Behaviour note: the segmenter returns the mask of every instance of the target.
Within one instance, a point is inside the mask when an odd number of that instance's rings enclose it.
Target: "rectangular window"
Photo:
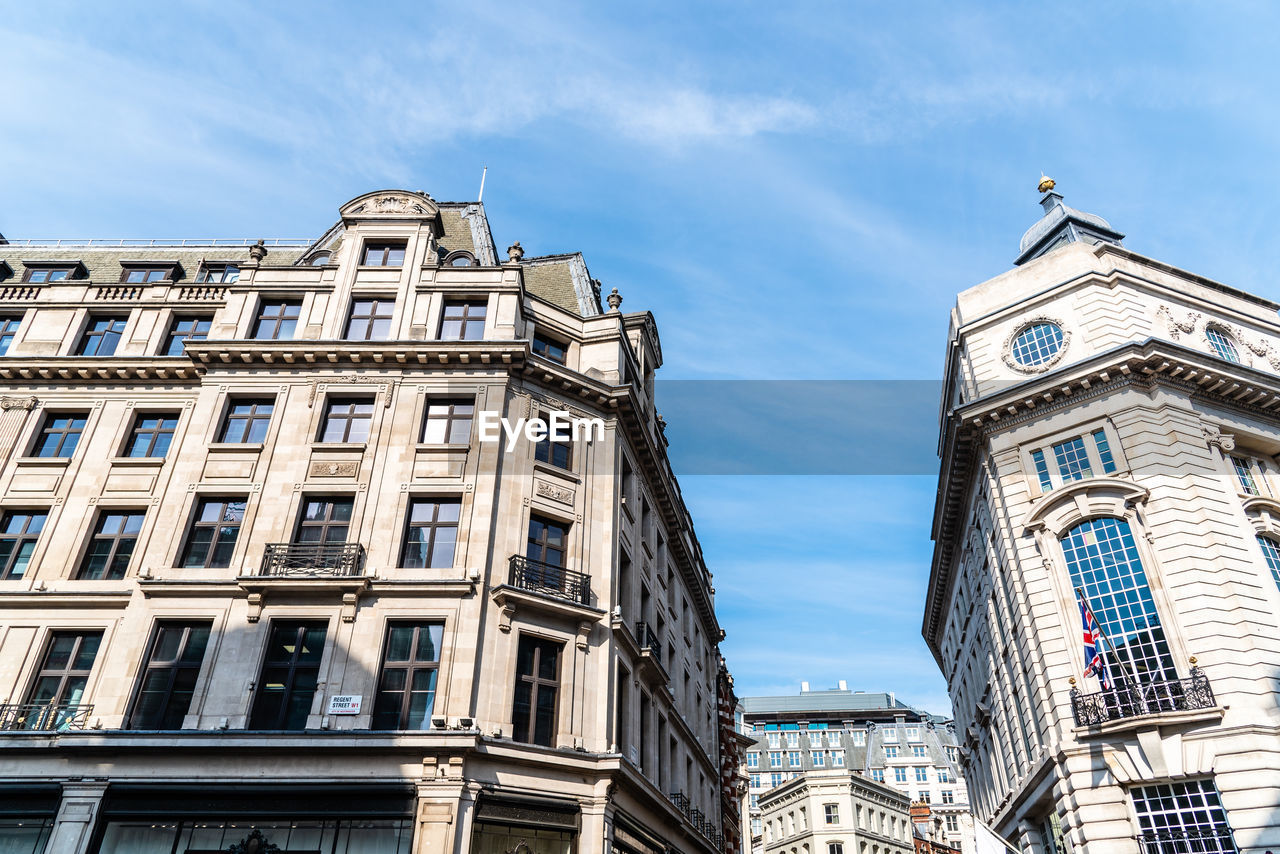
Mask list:
[[[553,439],[549,429],[547,436],[537,442],[535,446],[535,459],[565,469],[571,467],[572,447],[571,440],[567,430],[561,431],[561,438]],[[549,414],[540,411],[538,417],[545,423],[550,424]]]
[[[907,769],[904,767],[897,767],[893,769],[895,782],[902,783],[906,783],[908,778],[907,773]]]
[[[48,283],[64,281],[71,277],[75,269],[75,266],[50,266],[32,267],[28,266],[26,270],[24,281],[32,283]]]
[[[210,634],[211,622],[162,622],[157,625],[126,728],[136,730],[179,730],[189,709]]]
[[[567,348],[563,343],[542,335],[535,335],[532,342],[532,353],[563,364],[566,360]]]
[[[87,421],[87,414],[79,413],[47,413],[31,455],[42,458],[69,458],[73,456]]]
[[[439,339],[444,340],[470,341],[483,339],[487,304],[478,302],[454,301],[445,304],[443,314]]]
[[[218,441],[225,443],[262,443],[265,439],[274,407],[274,398],[234,398],[229,403],[223,426]]]
[[[944,817],[945,824],[947,832],[954,833],[959,831],[959,826],[958,817],[954,814],[946,814]]]
[[[391,267],[403,267],[407,243],[402,241],[371,241],[366,243],[362,260],[362,266]]]
[[[251,337],[258,340],[290,340],[294,338],[298,320],[300,316],[301,300],[262,300]]]
[[[921,803],[926,803],[926,804],[931,802],[931,793],[927,790],[923,790],[918,793],[917,801]]]
[[[800,751],[790,751],[788,754],[788,763],[791,768],[798,768],[802,766],[802,755]]]
[[[811,751],[811,759],[812,765],[816,768],[824,766],[824,755],[822,751],[818,750],[814,751]]]
[[[871,778],[877,782],[884,782],[885,778],[885,774],[884,769],[877,768],[871,770]]]
[[[178,415],[174,413],[161,413],[137,412],[125,451],[125,457],[136,458],[162,458],[166,456],[172,441],[178,422]]]
[[[1053,446],[1053,451],[1062,481],[1066,483],[1090,477],[1092,472],[1085,446],[1082,438],[1077,437]]]
[[[239,280],[240,271],[238,267],[232,264],[205,264],[197,276],[197,283],[233,283]]]
[[[843,854],[843,847],[841,842],[830,842],[827,847],[828,849],[827,854]]]
[[[782,785],[785,780],[785,775],[780,772],[775,772],[770,774],[770,784],[772,788]]]
[[[559,663],[562,645],[552,641],[521,635],[517,651],[517,668],[513,707],[513,740],[545,746],[553,746],[556,737],[559,682]]]
[[[832,764],[835,767],[844,767],[845,763],[845,755],[843,750],[835,750],[831,752]]]
[[[123,334],[128,319],[127,315],[91,316],[76,349],[76,355],[105,357],[113,355]]]
[[[906,736],[908,741],[920,741],[920,727],[910,726],[906,728]]]
[[[863,730],[853,730],[851,733],[852,743],[856,746],[865,746],[866,740],[866,732]]]
[[[123,510],[101,510],[86,552],[75,577],[80,580],[117,580],[124,577],[137,541],[144,516],[142,512]]]
[[[950,773],[947,768],[939,767],[937,770],[937,775],[939,783],[946,783],[951,782],[950,777]]]
[[[171,280],[173,269],[172,265],[156,266],[122,265],[121,283],[147,283]]]
[[[395,303],[394,298],[363,297],[353,300],[345,337],[349,340],[384,340],[389,339]]]
[[[883,731],[883,740],[888,743],[896,743],[898,740],[898,733],[896,728],[891,727]]]
[[[1218,854],[1236,851],[1229,825],[1213,780],[1192,780],[1132,788],[1130,792],[1141,833],[1140,841],[1144,849],[1207,852]]]
[[[761,775],[758,773],[751,773],[749,776],[749,788],[759,788],[761,785]]]
[[[530,560],[548,566],[561,568],[565,566],[567,535],[567,525],[547,518],[534,515],[530,518],[526,552],[526,557]]]
[[[2,316],[0,319],[0,356],[6,356],[21,325],[22,320],[22,316]]]
[[[946,789],[941,791],[941,803],[946,804],[955,804],[955,795],[953,790]]]
[[[78,706],[82,702],[87,684],[102,638],[102,631],[55,631],[51,635],[40,667],[27,702],[52,707]],[[48,729],[60,729],[65,715],[68,719],[75,712],[58,710],[47,714],[34,715],[26,722],[31,728]]]
[[[837,804],[824,804],[824,816],[825,824],[830,825],[834,825],[839,824],[839,813]]]
[[[186,341],[207,340],[212,324],[212,317],[204,315],[175,315],[172,321],[163,352],[162,356],[184,356]]]
[[[912,753],[913,757],[922,758],[926,756],[926,748],[922,745],[914,745],[912,748]]]
[[[1104,430],[1096,430],[1092,435],[1101,464],[1105,473],[1114,473],[1117,469],[1117,467],[1110,449],[1108,441]]]
[[[1238,456],[1231,456],[1231,462],[1241,490],[1244,494],[1252,496],[1261,495],[1254,477],[1252,462],[1249,458]]]
[[[326,443],[366,443],[370,435],[374,406],[374,400],[367,398],[344,398],[331,398],[327,399],[321,431],[320,441]]]
[[[22,578],[25,574],[47,517],[45,510],[6,510],[0,520],[0,580],[14,580]]]
[[[759,764],[760,754],[757,752],[748,752],[746,756],[747,760],[747,768],[758,768]]]
[[[838,730],[829,730],[826,734],[827,744],[831,747],[840,747],[841,743],[840,736],[842,731]]]
[[[920,783],[928,782],[927,767],[916,767],[914,768],[916,782],[922,782]]]
[[[255,698],[248,728],[252,730],[304,730],[312,707],[327,631],[327,623],[323,621],[280,621],[271,623],[267,647],[260,676],[256,684]]]
[[[788,748],[797,748],[799,745],[799,733],[793,730],[785,733],[786,740]]]
[[[179,567],[229,567],[243,519],[246,505],[246,498],[202,498],[198,503],[181,556]]]
[[[407,525],[399,566],[409,568],[448,568],[453,566],[460,513],[460,500],[425,498],[410,501]]]
[[[780,752],[770,752],[769,757],[770,767],[780,767],[783,763],[782,753]]]
[[[422,442],[428,444],[469,444],[475,407],[473,399],[436,399],[428,402]]]
[[[1048,491],[1052,489],[1052,483],[1044,454],[1042,450],[1037,450],[1032,453],[1032,457],[1035,468],[1040,489],[1043,491]]]
[[[353,498],[346,496],[321,496],[307,499],[304,503],[303,509],[295,534],[295,543],[346,543],[353,510]]]
[[[371,727],[375,730],[426,730],[430,728],[435,698],[443,628],[443,623],[391,623],[388,628]]]
[[[780,734],[777,732],[768,732],[766,735],[768,746],[772,749],[776,749],[780,747]],[[684,608],[685,615],[682,620],[682,623],[687,623],[687,616],[688,606],[686,601]]]
[[[954,746],[946,746],[944,749],[949,762],[954,763],[958,761],[958,749]]]
[[[898,747],[890,745],[884,747],[886,758],[897,758],[899,754],[898,753]]]

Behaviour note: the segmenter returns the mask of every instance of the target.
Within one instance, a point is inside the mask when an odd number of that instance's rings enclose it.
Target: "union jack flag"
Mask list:
[[[1100,643],[1102,635],[1100,627],[1088,605],[1082,600],[1080,604],[1083,627],[1084,657],[1086,662],[1085,675],[1093,674],[1097,677],[1103,690],[1112,690],[1113,684],[1108,666],[1103,655]]]

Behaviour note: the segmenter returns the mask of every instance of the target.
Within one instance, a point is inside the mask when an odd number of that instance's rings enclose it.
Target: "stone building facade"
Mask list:
[[[1024,236],[1016,268],[960,294],[950,324],[940,444],[942,464],[923,632],[949,684],[975,814],[1024,851],[1045,854],[1263,851],[1280,847],[1280,518],[1280,328],[1276,303],[1131,252],[1105,219],[1069,208],[1048,180],[1042,184],[1044,216]],[[1085,672],[1083,600],[1100,625],[1099,652],[1110,673],[1107,687]]]
[[[741,703],[741,730],[751,741],[744,750],[744,770],[748,779],[747,813],[755,850],[767,845],[762,804],[769,791],[811,771],[849,771],[898,791],[911,800],[930,804],[941,820],[948,841],[968,854],[973,851],[967,788],[960,772],[958,744],[952,721],[910,707],[891,693],[853,692],[844,685],[834,690],[809,690],[807,683],[798,695],[742,698]]]
[[[902,792],[852,771],[831,769],[807,771],[763,795],[760,800],[763,835],[762,846],[765,854],[912,854],[914,829],[908,810],[909,800]]]
[[[328,233],[300,245],[0,244],[0,849],[25,852],[318,851],[352,854],[499,852],[712,852],[720,850],[719,639],[710,578],[670,464],[652,393],[662,354],[652,314],[622,311],[616,290],[603,300],[580,254],[526,258],[518,242],[499,259],[481,204],[438,203],[423,193],[384,190],[349,201]],[[591,427],[569,436],[489,440],[485,418],[530,419],[559,413]]]

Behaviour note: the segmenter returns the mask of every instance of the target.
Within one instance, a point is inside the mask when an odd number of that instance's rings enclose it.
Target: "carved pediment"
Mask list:
[[[350,201],[340,208],[340,213],[343,220],[412,219],[437,219],[439,215],[439,208],[429,196],[423,193],[400,190],[384,190],[365,194]]]

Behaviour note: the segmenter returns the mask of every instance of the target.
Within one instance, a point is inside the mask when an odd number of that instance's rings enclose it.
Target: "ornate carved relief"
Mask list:
[[[1201,316],[1199,312],[1188,312],[1184,320],[1180,322],[1174,318],[1172,311],[1168,306],[1161,304],[1156,311],[1157,316],[1164,318],[1168,327],[1170,338],[1175,341],[1179,339],[1182,334],[1189,334],[1194,332]]]
[[[354,375],[327,380],[311,380],[309,384],[308,407],[313,406],[318,395],[327,391],[332,387],[341,387],[347,385],[376,385],[375,394],[381,395],[383,408],[388,408],[391,403],[393,387],[397,381],[386,377],[370,376]]]
[[[393,193],[383,193],[366,199],[344,211],[348,215],[381,216],[389,216],[409,214],[429,216],[435,213],[419,200],[411,196]]]
[[[1207,424],[1202,426],[1202,432],[1207,445],[1210,447],[1216,447],[1225,452],[1229,452],[1235,449],[1234,437],[1230,434],[1222,433],[1219,427],[1215,425]]]
[[[4,396],[0,398],[0,409],[7,411],[13,409],[32,410],[38,403],[37,398],[33,396]]]
[[[550,500],[569,505],[572,505],[574,500],[574,492],[570,489],[558,486],[550,482],[536,478],[535,483],[535,492],[538,496],[546,498]]]
[[[309,467],[308,477],[353,477],[357,475],[359,467],[358,462],[313,462]]]

